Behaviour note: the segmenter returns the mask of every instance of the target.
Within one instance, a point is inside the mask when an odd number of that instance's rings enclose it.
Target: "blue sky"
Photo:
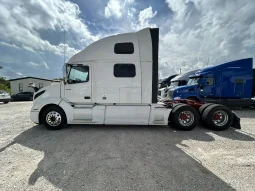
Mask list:
[[[160,27],[159,73],[162,78],[179,72],[180,67],[183,72],[204,67],[209,63],[209,65],[219,64],[228,61],[254,56],[255,48],[255,1],[245,0],[151,0],[74,0],[70,1],[64,0],[32,0],[20,1],[0,0],[0,66],[4,67],[0,72],[0,76],[11,78],[26,76],[31,76],[47,78],[55,78],[62,77],[62,66],[64,62],[63,50],[66,49],[66,60],[93,42],[106,36],[125,32],[136,31],[146,27]]]

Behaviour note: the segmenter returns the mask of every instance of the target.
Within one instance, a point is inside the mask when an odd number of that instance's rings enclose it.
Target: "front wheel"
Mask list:
[[[61,129],[67,125],[67,123],[66,116],[64,112],[60,107],[56,106],[51,106],[47,108],[46,108],[43,113],[42,116],[42,123],[50,130],[57,130]]]
[[[5,104],[9,103],[9,101],[4,101],[3,104]]]

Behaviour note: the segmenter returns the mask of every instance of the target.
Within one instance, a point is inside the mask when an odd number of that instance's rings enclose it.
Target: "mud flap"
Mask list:
[[[231,127],[238,129],[241,129],[240,118],[241,117],[238,117],[236,113],[232,111],[233,117],[233,121],[231,125]]]

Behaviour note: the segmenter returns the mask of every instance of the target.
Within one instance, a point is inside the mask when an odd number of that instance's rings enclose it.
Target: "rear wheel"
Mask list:
[[[51,106],[47,108],[43,111],[42,118],[42,123],[50,130],[58,130],[66,126],[67,124],[66,116],[63,110],[57,106]]]
[[[207,103],[203,105],[199,108],[199,113],[202,117],[204,111],[205,111],[206,108],[214,104],[212,103]]]
[[[203,114],[206,108],[214,104],[212,103],[207,103],[203,105],[199,108],[199,113],[201,117],[200,120],[200,124],[204,126],[205,126],[205,124],[203,120],[202,119]]]
[[[186,105],[182,103],[174,103],[172,109],[172,113],[175,109],[175,108],[181,105]],[[169,118],[169,124],[173,124],[173,121],[172,116],[174,115],[170,115]]]
[[[233,115],[231,111],[226,107],[222,105],[218,105],[214,104],[206,108],[202,116],[203,124],[204,122],[205,126],[217,131],[220,131],[228,129],[231,125],[233,120]]]
[[[4,101],[3,104],[6,104],[10,101]]]
[[[197,123],[198,125],[199,119],[200,117],[198,113],[195,109],[188,105],[182,104],[184,105],[179,105],[173,109],[170,115],[171,123],[170,123],[172,126],[181,130],[187,131],[191,130],[196,127]]]

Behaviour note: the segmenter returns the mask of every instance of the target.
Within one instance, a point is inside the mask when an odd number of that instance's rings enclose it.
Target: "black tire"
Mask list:
[[[67,121],[65,113],[60,107],[56,106],[50,106],[44,110],[41,116],[41,120],[43,124],[44,125],[48,128],[46,129],[53,130],[59,130],[67,126]],[[52,111],[54,116],[55,114],[59,119],[59,114],[61,118],[61,122],[60,123],[55,125],[54,127],[54,125],[50,125],[50,123],[48,123],[46,119],[47,115],[51,113]]]
[[[226,107],[222,105],[217,104],[213,104],[213,105],[207,107],[203,113],[202,118],[203,122],[205,125],[207,127],[213,130],[220,131],[228,129],[231,125],[233,120],[233,115],[231,111]],[[217,111],[221,112],[223,117],[222,121],[223,120],[222,124],[218,124],[218,125],[214,123],[213,119],[214,115]],[[227,116],[225,116],[226,114]],[[227,117],[227,119],[225,118]]]
[[[8,101],[4,101],[3,104],[8,104],[10,102]]]
[[[200,123],[202,126],[206,126],[206,125],[202,118],[204,112],[206,108],[214,104],[212,103],[208,103],[203,105],[199,108],[199,113],[201,117],[200,119]]]
[[[179,105],[172,110],[170,118],[171,119],[170,124],[175,128],[185,131],[189,131],[195,128],[199,121],[200,117],[197,111],[197,110],[192,107],[188,105],[182,104],[184,105]],[[189,124],[187,126],[182,124],[179,120],[180,115],[184,112],[188,112],[193,116],[189,116],[194,120]]]
[[[205,111],[206,108],[214,104],[212,103],[207,103],[203,105],[199,108],[199,112],[200,116],[202,116],[204,111]]]
[[[169,124],[173,124],[173,120],[172,118],[173,114],[172,116],[171,114],[175,109],[177,107],[181,105],[186,105],[182,103],[174,103],[172,109],[172,111],[171,112],[168,120],[169,122]]]

